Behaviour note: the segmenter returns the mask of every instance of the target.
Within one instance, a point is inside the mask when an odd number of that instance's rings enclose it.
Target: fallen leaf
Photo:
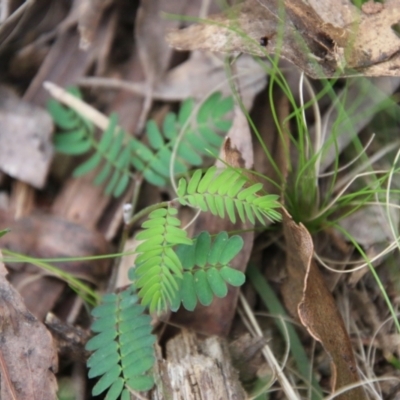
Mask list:
[[[8,212],[0,211],[0,227],[8,226],[12,231],[0,239],[0,247],[33,257],[42,258],[80,257],[109,254],[109,247],[103,236],[80,225],[56,216],[39,213],[24,217],[14,222],[10,220]],[[65,283],[61,280],[54,278],[50,272],[45,272],[37,266],[23,262],[8,264],[13,270],[10,279],[14,286],[19,290],[30,310],[36,317],[42,320],[50,310],[54,307],[65,287]],[[86,260],[78,261],[66,261],[55,264],[56,267],[86,281],[97,284],[108,274],[109,260],[90,261]]]
[[[55,376],[57,369],[57,356],[51,335],[42,323],[37,320],[26,308],[21,297],[5,278],[4,266],[1,262],[0,287],[0,323],[1,327],[0,334],[0,399],[5,400],[30,400],[34,399],[53,400],[57,398],[57,382]]]
[[[137,12],[135,28],[135,34],[138,53],[143,66],[143,70],[150,86],[153,86],[162,76],[166,70],[171,60],[172,50],[163,40],[167,30],[179,26],[179,21],[168,19],[162,15],[162,11],[173,14],[182,14],[185,8],[185,2],[173,0],[166,2],[158,0],[149,0],[142,2]]]
[[[79,8],[78,17],[78,29],[80,36],[80,48],[86,51],[91,44],[98,27],[101,18],[106,7],[108,7],[112,2],[112,0],[84,0],[78,3]]]
[[[251,169],[254,163],[254,158],[251,134],[246,116],[238,105],[235,105],[234,110],[234,114],[232,126],[225,140],[222,150],[222,160],[231,167]],[[217,160],[215,165],[219,168],[222,168],[225,164],[221,161]]]
[[[166,11],[175,14],[179,14],[183,13],[185,6],[185,2],[171,0],[167,2],[160,0],[148,0],[141,3],[136,15],[135,32],[136,42],[138,54],[142,65],[144,74],[146,78],[146,90],[145,99],[142,112],[138,124],[139,130],[143,127],[151,107],[153,98],[152,94],[156,83],[162,78],[170,62],[172,54],[172,49],[166,45],[164,39],[167,29],[179,26],[179,21],[163,18],[161,11],[167,7]]]
[[[224,95],[231,95],[231,88],[226,75],[223,58],[216,54],[208,52],[193,51],[187,60],[169,71],[166,74],[155,86],[152,93],[153,99],[171,101],[181,101],[189,98],[202,99],[206,97],[213,91],[218,90]],[[267,79],[265,68],[250,56],[243,55],[235,61],[236,78],[240,83],[242,100],[246,108],[250,108],[254,94],[259,92],[265,87]],[[95,85],[117,89],[121,88],[141,96],[145,96],[147,88],[145,83],[140,82],[136,83],[107,78],[89,78],[80,79],[79,84],[85,86],[90,86]],[[206,75],[207,79],[203,79]]]
[[[348,17],[351,12],[352,24],[340,26],[323,19],[310,5],[300,0],[287,0],[280,2],[273,0],[248,0],[243,3],[232,7],[223,13],[211,16],[207,21],[190,26],[182,30],[172,32],[166,37],[170,44],[180,50],[204,49],[228,53],[247,53],[263,57],[266,51],[271,54],[278,53],[280,57],[287,59],[313,78],[331,77],[338,74],[345,76],[361,74],[371,76],[398,76],[400,72],[400,39],[391,27],[400,21],[400,8],[397,0],[389,0],[384,3],[384,8],[378,13],[368,14],[355,10],[349,2],[343,0],[335,5],[335,13]],[[340,9],[347,9],[342,13]]]
[[[334,42],[330,34],[338,38],[345,37],[347,32],[343,29],[335,28],[331,25],[327,26],[331,31],[325,32],[323,23],[311,7],[302,2],[299,6],[298,0],[284,3],[290,7],[286,9],[291,18],[284,17],[282,28],[278,27],[282,19],[284,9],[278,5],[275,0],[269,1],[248,0],[243,3],[231,8],[224,13],[211,16],[206,22],[193,25],[179,31],[172,32],[166,37],[170,44],[180,50],[205,49],[230,53],[247,53],[263,57],[268,53],[279,52],[281,57],[290,61],[307,72],[310,76],[319,77],[321,68],[325,76],[332,76],[337,66],[333,51]],[[309,49],[305,52],[305,46],[299,43],[301,36]],[[279,31],[284,33],[283,38]],[[301,10],[301,14],[295,14]]]
[[[346,386],[359,382],[357,367],[350,340],[342,318],[338,310],[332,295],[327,288],[323,279],[313,258],[314,246],[311,236],[305,227],[301,224],[296,224],[286,210],[282,209],[284,233],[286,243],[287,255],[288,281],[292,281],[289,288],[293,289],[291,293],[287,291],[285,297],[291,296],[290,302],[296,309],[301,322],[313,338],[320,342],[331,358],[331,369],[332,373],[331,384],[333,393]],[[339,400],[358,400],[367,399],[361,386],[334,397]]]
[[[38,189],[44,186],[53,154],[53,147],[51,143],[51,135],[53,131],[53,124],[51,118],[46,111],[18,98],[12,91],[0,86],[0,168],[6,173],[15,178],[30,184]]]
[[[164,79],[156,86],[153,94],[156,98],[168,100],[183,100],[190,97],[200,99],[206,97],[214,90],[220,91],[225,95],[231,95],[231,88],[227,78],[223,58],[215,54],[208,52],[193,51],[188,60],[168,72]],[[261,91],[265,86],[267,81],[265,68],[257,62],[251,57],[245,55],[236,60],[235,65],[236,71],[236,78],[241,89],[241,98],[246,108],[250,109],[254,95]]]
[[[0,239],[0,246],[9,250],[34,257],[42,258],[81,257],[108,254],[109,246],[101,234],[87,229],[83,226],[54,215],[48,215],[44,213],[37,213],[10,223],[5,211],[0,211],[0,226],[8,226],[11,231]],[[80,261],[66,261],[57,263],[57,267],[78,277],[94,283],[98,282],[107,275],[109,262],[105,260],[99,260],[93,261],[84,260]],[[13,269],[33,272],[37,272],[37,267],[28,266],[24,263],[12,263]]]
[[[329,23],[334,26],[345,27],[349,24],[356,19],[359,13],[359,9],[351,2],[347,0],[308,0],[309,4],[324,21]]]

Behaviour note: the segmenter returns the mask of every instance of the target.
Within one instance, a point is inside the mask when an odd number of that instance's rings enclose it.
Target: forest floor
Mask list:
[[[8,0],[0,5],[0,246],[3,256],[0,278],[0,399],[88,399],[109,390],[107,398],[126,398],[241,399],[400,399],[400,272],[399,268],[400,150],[400,0],[352,5],[348,0],[300,1],[248,0],[230,8],[218,1],[38,0]],[[144,305],[131,328],[151,323],[129,362],[139,369],[131,376],[124,362],[122,316],[125,297]],[[114,330],[108,338],[101,321]],[[99,353],[87,365],[92,349]],[[117,343],[114,354],[105,344]],[[106,315],[104,304],[116,306]]]

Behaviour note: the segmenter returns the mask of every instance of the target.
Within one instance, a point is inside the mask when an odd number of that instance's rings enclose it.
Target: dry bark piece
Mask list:
[[[11,90],[1,87],[0,92],[0,168],[9,175],[39,188],[44,186],[51,161],[53,153],[53,147],[51,143],[51,135],[53,131],[53,124],[51,118],[45,110],[30,104],[20,99]]]
[[[383,6],[384,7],[382,3],[375,2],[374,0],[370,0],[363,4],[361,8],[364,13],[369,14],[376,14],[383,10]]]
[[[57,385],[55,374],[57,370],[57,354],[50,334],[41,322],[36,319],[26,308],[21,297],[5,278],[7,271],[1,262],[0,267],[0,312],[1,316],[0,365],[0,399],[5,400],[29,400],[39,398],[45,400],[56,400]]]
[[[205,49],[230,53],[244,52],[259,56],[265,56],[265,50],[269,53],[278,53],[281,57],[290,61],[313,78],[331,77],[338,72],[343,75],[362,74],[372,76],[395,76],[400,74],[400,39],[391,27],[400,22],[400,8],[397,0],[387,0],[381,12],[375,14],[357,13],[351,8],[352,20],[350,25],[337,26],[322,18],[308,3],[301,0],[285,0],[281,2],[274,0],[248,0],[241,4],[233,7],[224,13],[211,16],[207,22],[194,25],[180,31],[171,32],[166,39],[178,50]],[[349,16],[350,2],[343,1],[334,8],[345,8],[343,12],[337,11],[342,15]]]
[[[166,346],[166,359],[158,361],[155,372],[159,377],[157,387],[154,394],[151,398],[164,398],[194,400],[234,399],[239,400],[245,399],[246,395],[239,381],[237,373],[232,366],[228,346],[224,339],[214,336],[200,341],[194,333],[185,330],[169,341]]]
[[[350,340],[342,318],[337,308],[332,295],[327,288],[323,279],[313,258],[314,245],[311,236],[304,226],[296,224],[288,213],[283,209],[283,222],[287,253],[288,280],[292,281],[291,288],[301,288],[292,292],[291,304],[296,305],[300,320],[312,337],[321,343],[331,358],[332,383],[332,391],[335,392],[344,387],[359,382],[357,367]],[[335,397],[340,400],[362,400],[367,399],[362,387],[358,387]]]
[[[91,335],[90,331],[70,325],[56,317],[53,313],[48,313],[46,317],[45,324],[46,326],[52,334],[59,355],[69,360],[85,363],[89,357],[91,353],[85,350],[85,346]]]

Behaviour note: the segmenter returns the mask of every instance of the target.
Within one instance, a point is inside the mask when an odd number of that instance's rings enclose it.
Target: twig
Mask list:
[[[99,128],[103,130],[106,130],[109,124],[109,118],[88,104],[78,98],[74,96],[55,84],[46,80],[43,84],[43,86],[55,99],[69,107],[77,112],[84,117],[88,119],[92,122]]]

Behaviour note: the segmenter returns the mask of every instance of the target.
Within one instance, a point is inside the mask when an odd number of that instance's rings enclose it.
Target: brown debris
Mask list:
[[[392,75],[391,79],[356,80],[341,92],[342,80],[332,87],[350,118],[339,119],[343,116],[334,106],[336,99],[326,96],[317,102],[326,134],[323,145],[331,141],[333,131],[345,131],[320,159],[320,172],[325,172],[355,137],[348,133],[348,119],[355,134],[368,127],[382,101],[393,95],[393,105],[397,102],[400,65],[400,40],[394,28],[400,23],[399,0],[365,3],[360,11],[349,0],[247,0],[219,14],[217,2],[148,0],[140,2],[101,0],[49,1],[27,1],[16,11],[17,1],[7,1],[0,14],[0,75],[6,86],[0,88],[0,229],[11,228],[11,232],[0,239],[0,247],[38,258],[101,256],[113,252],[113,246],[132,252],[137,244],[128,237],[133,233],[123,222],[123,206],[133,201],[136,213],[149,205],[176,197],[169,186],[158,188],[139,178],[131,183],[122,197],[116,199],[104,194],[104,187],[93,186],[93,173],[76,179],[70,173],[85,157],[53,156],[51,138],[53,127],[44,106],[51,95],[42,86],[65,87],[82,83],[84,99],[76,109],[86,104],[102,113],[95,129],[105,130],[110,112],[117,112],[119,125],[136,138],[146,141],[143,125],[150,116],[161,126],[166,113],[178,110],[178,103],[190,97],[199,102],[215,90],[230,96],[235,85],[244,109],[236,102],[233,112],[233,125],[221,148],[219,167],[253,168],[267,178],[244,171],[253,182],[263,182],[265,192],[282,195],[282,202],[291,200],[284,191],[297,176],[298,149],[295,108],[301,104],[299,83],[302,70],[311,77]],[[277,293],[286,273],[281,292],[288,310],[307,328],[299,332],[305,351],[310,355],[310,338],[320,341],[326,353],[317,345],[313,369],[324,391],[330,378],[333,393],[352,383],[360,383],[357,368],[373,377],[399,377],[391,364],[399,354],[399,338],[390,322],[381,327],[388,314],[386,307],[382,313],[382,296],[367,268],[348,276],[319,270],[313,258],[314,246],[322,261],[344,271],[355,249],[323,224],[313,240],[303,225],[297,225],[284,210],[285,247],[278,239],[283,235],[280,224],[267,229],[239,222],[235,225],[203,212],[188,230],[190,237],[206,229],[211,234],[223,231],[241,231],[245,246],[231,265],[244,273],[249,260],[258,265]],[[11,273],[6,281],[4,266],[0,265],[0,281],[2,322],[0,354],[1,398],[33,398],[30,392],[18,393],[33,381],[36,398],[56,398],[57,354],[61,357],[60,383],[66,378],[71,388],[79,380],[81,400],[87,397],[85,362],[88,355],[84,348],[89,335],[90,318],[82,300],[60,278],[27,262],[7,263]],[[226,299],[215,299],[210,307],[198,306],[194,313],[181,310],[169,320],[169,311],[160,317],[157,327],[163,348],[157,347],[158,362],[155,368],[158,395],[172,394],[187,398],[247,398],[240,383],[264,382],[263,375],[273,379],[277,371],[262,372],[266,365],[261,350],[267,339],[243,335],[228,347],[227,335],[244,330],[236,315],[239,289],[230,287]],[[54,262],[55,266],[94,287],[98,293],[129,285],[128,270],[134,263],[134,255],[108,260]],[[372,259],[394,236],[388,225],[378,231],[382,206],[367,206],[340,223]],[[345,299],[350,302],[352,332],[359,334],[351,341],[330,290],[341,305],[341,295],[350,283],[353,292]],[[294,101],[278,86],[269,61],[254,59],[253,55],[280,54],[279,68],[286,79]],[[310,107],[305,112],[305,127],[313,141],[319,132],[317,113]],[[377,360],[362,360],[357,367],[353,351],[358,346],[370,346]],[[385,398],[395,398],[398,391],[397,381],[375,383]],[[387,278],[383,282],[396,309],[399,299],[398,285]],[[324,83],[307,80],[312,89],[304,94],[304,104],[313,100]],[[253,287],[248,284],[242,289],[249,294],[254,312],[263,307]],[[339,395],[339,399],[365,399],[363,388]],[[292,373],[292,356],[284,370],[297,391],[298,380]],[[278,379],[269,397],[281,400],[283,384]],[[184,207],[179,213],[183,225],[193,218],[193,210]],[[212,15],[202,23],[188,26],[190,18],[207,15],[207,4]],[[258,142],[243,110],[248,111],[263,143]],[[167,35],[174,47],[192,52],[178,53],[166,43],[167,30],[185,28]],[[282,355],[281,340],[272,340],[271,350]],[[184,14],[188,20],[166,19],[164,13]],[[248,53],[228,60],[213,51],[229,54]],[[381,257],[373,264],[385,270],[387,258]],[[170,325],[185,328],[172,339]],[[327,180],[318,180],[320,200]],[[73,361],[74,366],[66,371],[62,368]],[[48,331],[34,316],[45,321]],[[201,169],[214,161],[207,160]],[[393,137],[399,132],[396,124]]]
[[[321,343],[332,359],[331,367],[332,371],[331,385],[333,393],[344,387],[359,382],[359,377],[351,343],[342,318],[331,294],[328,290],[313,258],[313,244],[311,236],[302,224],[297,225],[285,210],[282,210],[284,231],[287,249],[287,256],[288,280],[292,282],[290,287],[299,289],[291,292],[287,291],[285,296],[290,296],[291,308],[295,307],[301,322],[305,326],[312,337]],[[360,387],[346,392],[336,397],[343,400],[367,399],[363,389]]]
[[[7,271],[1,262],[0,269],[0,290],[1,304],[0,311],[1,315],[0,368],[1,372],[0,377],[0,396],[2,400],[16,399],[25,400],[30,400],[39,396],[44,400],[56,400],[57,385],[55,375],[57,371],[57,353],[50,334],[41,322],[36,319],[26,308],[20,295],[5,278]]]
[[[0,168],[9,175],[32,185],[38,188],[43,188],[45,183],[53,154],[53,147],[51,141],[51,137],[53,130],[53,126],[51,118],[47,112],[27,102],[22,100],[12,91],[4,87],[0,87]]]
[[[327,22],[308,4],[300,0],[285,0],[284,5],[274,0],[248,0],[243,3],[233,7],[225,13],[212,16],[206,22],[193,25],[183,30],[171,32],[167,40],[178,50],[192,50],[201,49],[229,53],[244,52],[262,57],[266,55],[265,51],[271,54],[279,53],[280,57],[290,61],[313,78],[332,77],[338,75],[347,76],[361,73],[368,76],[398,76],[400,67],[400,40],[391,27],[400,21],[400,8],[397,0],[387,0],[381,13],[353,15],[352,24],[339,26]],[[350,7],[345,1],[335,7]],[[280,23],[284,18],[284,26]],[[238,34],[238,28],[242,34]]]

